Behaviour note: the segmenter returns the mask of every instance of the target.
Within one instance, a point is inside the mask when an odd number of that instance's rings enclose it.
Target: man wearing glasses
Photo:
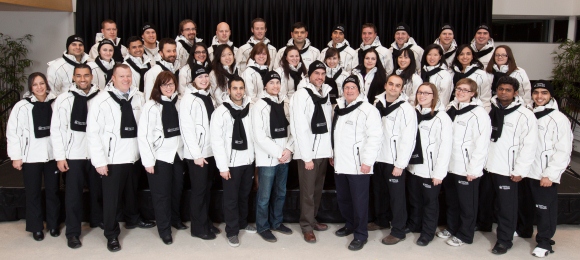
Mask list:
[[[193,45],[197,42],[201,42],[204,40],[196,37],[197,33],[197,25],[191,19],[186,19],[180,22],[179,27],[180,35],[177,36],[175,40],[176,43],[177,59],[179,62],[179,66],[176,70],[180,68],[185,65],[189,56],[190,51]]]

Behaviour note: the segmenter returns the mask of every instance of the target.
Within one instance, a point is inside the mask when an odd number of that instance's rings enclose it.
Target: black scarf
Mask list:
[[[44,102],[33,102],[30,97],[25,99],[33,105],[32,114],[34,130],[35,138],[41,138],[50,136],[50,129],[52,113],[52,109],[51,104],[56,100],[54,99]]]
[[[91,94],[88,96],[83,96],[74,91],[70,91],[74,98],[73,104],[71,109],[70,122],[70,129],[74,131],[82,132],[86,132],[86,122],[88,113],[88,109],[87,102],[98,94],[99,90],[95,91],[97,92]]]
[[[264,76],[268,73],[268,69],[267,68],[265,69],[260,69],[254,66],[249,66],[249,68],[251,68],[255,71],[260,75],[261,79],[265,77]]]
[[[180,135],[180,130],[178,114],[177,110],[175,106],[178,99],[176,96],[173,100],[167,101],[161,100],[160,104],[163,106],[161,117],[162,121],[164,136],[166,138],[168,138]]]
[[[455,52],[455,50],[451,51],[450,51],[446,53],[443,55],[445,59],[447,59],[452,56]],[[450,63],[449,65],[451,66]]]
[[[182,39],[179,40],[179,41],[184,49],[188,52],[186,53],[190,53],[192,46],[190,46],[187,42]]]
[[[495,49],[493,48],[488,48],[488,49],[480,51],[477,51],[472,54],[479,59],[480,58],[490,53]]]
[[[340,68],[331,79],[327,75],[325,78],[325,82],[323,82],[331,87],[329,94],[331,104],[335,104],[337,103],[336,100],[337,99],[339,94],[338,87],[336,81],[341,74],[342,72],[342,68]]]
[[[386,82],[381,82],[377,76],[378,70],[377,70],[369,87],[367,95],[367,101],[372,104],[373,104],[377,95],[384,91],[384,86]],[[366,72],[366,68],[363,67],[365,66],[359,65],[359,71],[361,71],[361,76],[362,74],[363,78],[367,75],[365,74],[367,73],[363,74],[362,73]]]
[[[62,57],[66,62],[74,67],[75,67],[79,64],[85,64],[88,62],[86,61],[81,63],[77,63],[77,62],[71,60],[63,54]]]
[[[423,164],[424,160],[422,152],[422,147],[420,133],[420,129],[419,124],[423,121],[428,121],[432,119],[436,116],[439,111],[434,111],[433,115],[430,113],[425,114],[421,114],[419,111],[415,110],[417,115],[417,124],[418,126],[415,145],[409,164]]]
[[[146,68],[142,68],[136,65],[136,64],[131,58],[127,58],[126,61],[132,68],[135,71],[140,74],[140,79],[138,87],[139,91],[143,92],[144,90],[144,76],[147,71],[151,68],[151,64],[149,63],[146,64],[147,67]]]
[[[109,81],[113,73],[113,68],[109,69],[106,69],[101,60],[100,57],[97,57],[95,60],[95,62],[100,69],[105,73],[105,86]]]
[[[464,73],[455,71],[453,78],[453,86],[456,86],[457,82],[460,80],[468,77],[477,71],[480,68],[474,67]],[[453,101],[455,96],[455,92],[453,91],[452,91],[449,102],[450,101]]]
[[[406,102],[402,100],[398,102],[386,107],[386,109],[380,100],[376,105],[376,107],[379,111],[382,118],[383,117],[387,116],[403,104]]]
[[[122,114],[120,124],[120,134],[121,138],[137,138],[137,125],[136,120],[133,113],[133,109],[131,103],[132,98],[128,100],[124,99],[119,99],[113,91],[108,91],[113,100],[120,105],[120,109]]]
[[[310,46],[308,46],[306,47],[301,50],[299,50],[300,55],[301,55],[307,52]]]
[[[254,47],[256,43],[249,43],[252,48]],[[268,43],[263,43],[268,46],[270,45],[269,41]]]
[[[431,76],[432,76],[443,70],[440,66],[438,67],[433,69],[429,71],[427,71],[423,68],[420,75],[422,79],[423,82],[430,82],[429,80]]]
[[[234,120],[232,135],[232,149],[237,150],[247,150],[248,148],[247,139],[244,125],[242,119],[249,114],[249,103],[245,108],[241,110],[237,110],[232,107],[229,103],[225,102],[222,104],[229,110],[230,114]]]
[[[122,63],[123,61],[122,49],[121,44],[116,44],[118,45],[113,45],[114,51],[112,59],[117,63]]]
[[[163,71],[169,71],[171,72],[168,68],[163,65],[160,61],[155,61],[157,62],[155,63],[161,67]],[[176,70],[174,74],[177,82],[175,82],[175,85],[178,86],[179,82],[179,74],[180,70]]]
[[[474,105],[468,105],[462,109],[458,110],[454,107],[456,106],[451,106],[451,108],[446,111],[446,112],[451,119],[452,123],[456,117],[456,116],[464,114],[472,110],[476,107],[478,106]]]
[[[272,138],[275,139],[280,138],[284,138],[288,137],[287,127],[289,123],[285,115],[284,108],[284,102],[278,103],[273,101],[268,98],[261,98],[271,107],[270,114],[270,133]]]
[[[302,73],[299,71],[295,71],[291,69],[289,69],[289,76],[293,79],[294,87],[294,91],[296,91],[299,83],[302,79]]]
[[[413,44],[409,44],[408,46],[401,49],[397,49],[393,48],[392,53],[393,68],[397,68],[398,66],[397,62],[398,58],[400,55],[404,50],[408,50],[413,51],[409,49],[413,46]],[[420,64],[416,64],[416,66],[420,66]],[[358,64],[362,64],[364,63],[360,63]]]
[[[371,49],[375,49],[379,46],[372,46],[366,50],[363,50],[361,47],[358,52],[358,56],[359,64],[362,65],[364,64],[364,57],[367,51],[370,51]]]
[[[214,109],[213,103],[209,94],[208,95],[204,95],[200,93],[196,92],[191,94],[201,99],[203,102],[205,106],[207,115],[208,117],[208,123],[211,119],[211,114],[213,113]]]
[[[508,115],[518,109],[521,105],[517,105],[512,108],[508,109],[500,108],[498,106],[492,105],[491,110],[489,114],[491,121],[492,126],[491,139],[492,142],[496,142],[501,136],[503,128],[504,120],[505,116]]]
[[[549,109],[547,108],[542,111],[536,112],[533,114],[535,115],[537,119],[539,119],[547,115],[556,109]]]
[[[313,134],[323,134],[328,132],[328,129],[326,120],[322,106],[324,104],[329,100],[329,96],[323,97],[319,97],[315,95],[311,89],[305,88],[311,98],[314,105],[314,109],[313,114],[311,120],[311,129]]]
[[[499,72],[501,71],[495,71],[494,69],[493,75],[494,75],[491,89],[492,91],[492,96],[495,96],[497,92],[498,82],[500,78],[507,75],[507,73]]]
[[[345,115],[346,115],[355,110],[364,102],[360,101],[355,104],[351,106],[340,109],[338,105],[334,107],[334,113],[332,121],[331,141],[331,145],[334,150],[334,130],[339,117]]]
[[[224,75],[228,80],[228,81],[232,79],[234,76],[238,74],[237,69],[238,68],[236,68],[233,73],[230,74],[227,70],[225,71]]]
[[[349,45],[347,44],[345,44],[341,47],[336,49],[339,51],[340,52],[341,52],[346,49]]]

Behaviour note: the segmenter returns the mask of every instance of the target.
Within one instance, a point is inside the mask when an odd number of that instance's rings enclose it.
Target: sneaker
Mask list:
[[[228,240],[228,244],[232,247],[238,247],[240,244],[239,240],[237,235],[233,235],[235,236],[228,237],[227,240]]]
[[[437,237],[447,239],[445,238],[449,238],[453,235],[446,229],[443,230],[436,233]]]
[[[243,229],[248,233],[257,233],[257,231],[256,227],[253,226],[249,224]]]
[[[517,231],[514,231],[513,237],[519,237],[519,233],[518,235]]]
[[[539,258],[543,258],[547,256],[548,256],[549,252],[548,250],[538,247],[537,247],[533,250],[532,255],[535,256]]]
[[[461,246],[465,244],[462,240],[454,236],[452,238],[446,241],[447,244],[451,246],[457,247]]]
[[[289,235],[293,233],[293,231],[289,228],[284,225],[285,224],[281,224],[276,228],[272,228],[271,231],[276,231],[286,235]]]
[[[259,233],[257,234],[260,235],[265,241],[270,242],[277,242],[277,238],[274,236],[270,230],[266,230]]]

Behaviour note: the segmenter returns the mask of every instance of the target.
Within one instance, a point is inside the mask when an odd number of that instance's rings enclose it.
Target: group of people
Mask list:
[[[344,37],[345,25],[334,26],[328,46],[320,51],[309,43],[307,25],[295,22],[287,45],[279,50],[268,43],[266,21],[257,17],[251,24],[252,37],[237,49],[229,39],[231,32],[228,23],[219,23],[209,49],[196,34],[197,25],[191,20],[181,21],[176,39],[165,38],[158,41],[156,27],[148,23],[142,27],[142,35],[131,37],[122,46],[114,20],[105,20],[89,55],[84,52],[84,39],[74,35],[69,37],[62,57],[48,63],[47,75],[36,72],[28,77],[28,93],[12,110],[7,127],[8,153],[16,169],[23,171],[27,199],[26,228],[39,241],[44,238],[40,191],[43,176],[46,192],[46,223],[51,236],[59,236],[59,202],[58,193],[60,173],[66,173],[66,235],[69,248],[81,248],[82,192],[86,181],[90,194],[90,226],[103,228],[109,251],[120,251],[118,216],[124,215],[127,228],[157,228],[163,243],[172,244],[172,228],[187,229],[180,217],[180,203],[186,171],[191,181],[190,215],[192,236],[211,241],[221,232],[209,219],[210,190],[218,171],[223,185],[223,209],[227,241],[232,247],[240,246],[239,232],[257,233],[268,242],[278,241],[273,232],[289,235],[293,231],[282,223],[289,161],[297,161],[300,193],[300,226],[305,242],[316,243],[315,231],[328,230],[328,225],[316,221],[328,164],[334,167],[338,207],[347,223],[334,233],[340,237],[354,234],[348,250],[361,250],[367,242],[369,231],[392,228],[382,243],[394,246],[412,232],[421,233],[416,245],[427,246],[437,235],[453,247],[472,243],[475,230],[490,231],[494,210],[498,221],[497,241],[491,253],[502,254],[512,247],[513,236],[532,237],[534,216],[538,216],[535,255],[542,258],[552,251],[557,212],[557,185],[569,162],[572,146],[570,122],[558,109],[551,83],[540,80],[532,86],[524,70],[518,66],[509,46],[494,46],[488,25],[480,25],[471,44],[457,45],[452,25],[442,25],[439,39],[424,49],[415,42],[406,23],[397,24],[394,43],[388,48],[382,46],[373,24],[362,25],[362,45],[355,51]],[[156,223],[140,217],[135,205],[139,172],[146,172],[150,188]],[[255,227],[247,222],[249,197],[254,178],[258,183]],[[437,233],[439,209],[438,197],[442,188],[445,194],[447,227]],[[370,195],[374,196],[375,220],[368,224]]]

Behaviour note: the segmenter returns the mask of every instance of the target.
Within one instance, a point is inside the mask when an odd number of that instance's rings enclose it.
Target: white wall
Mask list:
[[[580,1],[576,0],[493,0],[493,10],[492,8],[493,15],[526,15],[559,16],[573,16],[580,15]]]
[[[508,45],[512,50],[517,61],[517,65],[525,70],[531,80],[545,79],[547,80],[551,79],[551,72],[554,65],[552,52],[556,50],[559,44],[541,43],[525,43],[495,42],[495,46],[504,45]]]

